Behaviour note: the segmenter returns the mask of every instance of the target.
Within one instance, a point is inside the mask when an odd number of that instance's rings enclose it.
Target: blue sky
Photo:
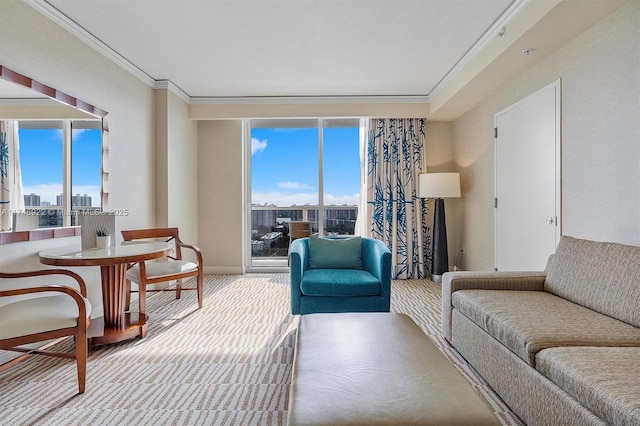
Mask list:
[[[252,203],[257,204],[274,204],[279,206],[318,204],[318,132],[316,128],[306,129],[252,129]],[[360,174],[359,151],[359,128],[326,128],[323,133],[324,167],[324,204],[329,205],[356,205],[358,200]]]
[[[41,196],[41,201],[47,201],[55,205],[56,201],[56,196],[62,192],[62,131],[58,129],[20,129],[20,152],[22,172],[23,190],[25,194],[35,193]],[[92,206],[100,206],[101,162],[101,131],[97,129],[91,130],[74,130],[72,137],[72,188],[73,194],[89,194],[92,198]]]
[[[286,206],[318,203],[318,139],[317,128],[308,129],[252,129],[252,203]],[[20,129],[20,135],[23,188],[25,194],[35,193],[41,196],[41,200],[55,204],[57,195],[62,192],[62,130]],[[359,128],[326,128],[323,133],[324,145],[324,201],[326,205],[357,205],[360,175],[359,150]],[[100,206],[101,143],[99,130],[74,130],[72,177],[73,194],[91,195],[93,206]]]

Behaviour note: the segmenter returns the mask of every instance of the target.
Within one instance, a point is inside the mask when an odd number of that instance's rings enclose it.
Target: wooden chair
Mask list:
[[[86,297],[86,284],[80,276],[70,271],[55,269],[33,271],[16,273],[0,273],[0,279],[17,279],[42,276],[67,275],[76,281],[79,289],[61,285],[46,285],[4,290],[0,290],[0,298],[6,298],[0,308],[0,349],[24,354],[0,366],[0,371],[7,368],[31,355],[43,355],[74,359],[76,360],[79,393],[84,393],[85,387],[88,350],[87,329],[90,323],[91,305]],[[75,340],[75,353],[55,352],[46,350],[56,343],[72,335]],[[46,342],[35,348],[23,346],[39,342]]]
[[[289,227],[290,245],[295,239],[308,237],[312,234],[312,229],[311,222],[295,221],[289,222]]]
[[[176,292],[176,299],[180,299],[182,290],[197,290],[198,307],[202,308],[203,296],[203,267],[201,251],[197,246],[185,244],[179,237],[179,228],[155,228],[149,229],[125,230],[121,231],[124,241],[133,243],[148,240],[162,240],[174,244],[174,254],[158,261],[140,262],[129,266],[126,275],[126,283],[127,289],[126,293],[125,308],[129,309],[131,292],[135,292],[131,287],[131,282],[138,284],[139,302],[139,310],[142,315],[146,312],[146,293],[150,291],[164,291],[168,290]],[[196,263],[182,260],[182,249],[188,249],[194,252],[196,259]],[[196,276],[196,288],[182,288],[182,279]],[[176,288],[146,288],[155,284],[170,282],[176,280]]]

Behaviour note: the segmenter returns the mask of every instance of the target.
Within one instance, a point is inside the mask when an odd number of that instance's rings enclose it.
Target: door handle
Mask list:
[[[549,225],[553,225],[554,223],[555,222],[553,217],[549,216],[546,220],[546,223]]]

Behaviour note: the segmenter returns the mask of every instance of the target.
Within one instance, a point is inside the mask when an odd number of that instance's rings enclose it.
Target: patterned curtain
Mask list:
[[[394,279],[408,279],[423,278],[430,269],[431,256],[427,220],[427,206],[425,200],[418,197],[418,184],[419,176],[422,172],[422,158],[425,136],[425,119],[374,119],[370,121],[367,151],[367,219],[371,237],[384,241],[392,252],[392,274]]]
[[[13,213],[19,211],[24,210],[24,203],[19,153],[18,127],[16,122],[12,121],[0,121],[0,231],[11,231],[13,224]]]

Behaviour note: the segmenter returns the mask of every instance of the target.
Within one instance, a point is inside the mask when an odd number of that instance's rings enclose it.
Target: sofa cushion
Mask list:
[[[578,239],[564,236],[561,240],[547,267],[547,275],[544,290],[562,297],[640,328],[640,284],[640,247]]]
[[[636,347],[611,348],[607,347],[563,347],[543,350],[537,354],[536,369],[609,425],[636,425],[640,424],[640,367],[640,348]]]
[[[343,238],[325,238],[313,236],[309,238],[309,267],[313,269],[319,268],[342,269],[362,269],[362,258],[361,237]]]
[[[542,349],[561,346],[640,346],[640,329],[568,301],[552,294],[538,291],[478,290],[460,290],[453,293],[452,300],[454,307],[528,363],[535,367],[535,355]]]
[[[300,289],[303,295],[308,296],[377,296],[381,295],[381,284],[379,280],[370,273],[364,270],[358,269],[311,269],[306,271],[300,284]]]

